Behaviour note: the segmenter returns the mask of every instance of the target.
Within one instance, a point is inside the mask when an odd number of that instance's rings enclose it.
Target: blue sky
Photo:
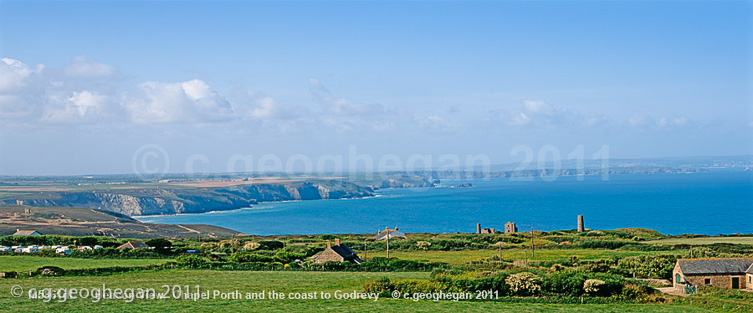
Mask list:
[[[510,152],[515,146],[526,145],[536,153],[551,144],[564,156],[581,144],[588,156],[608,144],[611,157],[639,157],[753,154],[753,10],[750,2],[656,2],[640,1],[618,2],[218,2],[187,1],[151,2],[65,2],[1,1],[0,6],[0,130],[0,174],[130,173],[134,152],[144,145],[155,144],[169,153],[172,171],[181,172],[190,156],[201,155],[209,161],[198,164],[200,171],[226,171],[230,156],[274,154],[284,160],[298,153],[314,159],[323,154],[347,154],[350,146],[375,158],[391,153],[403,159],[411,155],[486,154],[494,164],[521,160]]]

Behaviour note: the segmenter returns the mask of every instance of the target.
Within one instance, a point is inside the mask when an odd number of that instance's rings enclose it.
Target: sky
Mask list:
[[[596,1],[578,2],[446,1],[438,2],[408,1],[350,2],[164,1],[1,1],[0,6],[0,175],[68,175],[158,172],[217,172],[331,167],[389,169],[405,166],[417,157],[435,167],[450,159],[466,164],[471,156],[482,156],[492,163],[583,157],[633,158],[753,154],[753,4],[742,1]]]

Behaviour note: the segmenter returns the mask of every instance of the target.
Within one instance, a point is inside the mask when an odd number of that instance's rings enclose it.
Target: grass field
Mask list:
[[[442,262],[459,265],[475,260],[496,256],[499,254],[498,250],[462,250],[460,251],[390,251],[390,257],[395,257],[406,260],[421,260],[433,262]],[[650,254],[663,254],[672,253],[672,251],[651,252],[635,251],[613,250],[581,249],[543,249],[535,251],[535,257],[531,260],[538,261],[553,261],[565,259],[575,256],[582,260],[593,260],[604,259],[616,256],[625,257]],[[530,250],[526,251],[519,249],[501,250],[502,258],[506,260],[521,259],[525,259],[526,253],[530,259]],[[367,258],[378,257],[386,257],[386,251],[373,252],[367,252]],[[362,251],[356,251],[361,255]]]
[[[697,245],[704,245],[720,243],[741,244],[753,245],[753,237],[700,237],[696,238],[671,238],[649,241],[646,243],[653,244],[657,244],[676,245],[680,244]]]
[[[428,273],[375,273],[333,272],[234,272],[190,270],[136,272],[96,277],[68,277],[13,279],[0,280],[0,307],[16,312],[146,312],[299,312],[307,311],[370,312],[477,312],[504,311],[527,312],[707,312],[701,308],[673,305],[611,304],[597,305],[517,304],[494,302],[470,302],[397,300],[381,297],[377,300],[320,300],[267,299],[263,300],[138,300],[128,303],[122,300],[104,300],[94,303],[89,298],[47,303],[40,300],[28,299],[28,289],[33,288],[101,288],[103,283],[109,288],[154,288],[159,292],[165,289],[161,285],[198,286],[203,290],[218,290],[224,292],[240,291],[241,293],[273,290],[287,294],[293,292],[322,292],[333,294],[337,290],[349,292],[362,290],[364,282],[380,277],[421,279],[428,277]],[[25,290],[20,298],[11,297],[10,291],[16,284]]]
[[[22,271],[35,270],[40,267],[45,266],[55,266],[67,269],[94,268],[118,266],[136,266],[154,264],[160,264],[169,261],[169,259],[103,259],[81,258],[65,258],[59,257],[51,258],[31,256],[0,256],[0,271]]]

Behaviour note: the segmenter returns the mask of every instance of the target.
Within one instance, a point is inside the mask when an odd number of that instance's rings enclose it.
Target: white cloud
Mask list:
[[[178,123],[182,122],[197,123],[225,121],[233,118],[233,110],[228,101],[221,95],[213,90],[204,82],[200,80],[193,80],[180,83],[146,82],[138,85],[144,96],[140,98],[125,98],[122,105],[129,112],[132,122],[143,124],[158,123]]]
[[[670,117],[664,116],[654,117],[642,115],[633,115],[627,121],[629,126],[638,129],[651,129],[655,130],[660,129],[669,129],[673,128],[680,127],[687,125],[692,122],[685,116],[680,116]]]
[[[84,56],[79,56],[74,58],[73,62],[64,67],[63,72],[64,76],[79,78],[110,78],[118,76],[118,70],[113,66],[88,59]]]
[[[102,121],[98,119],[105,117],[101,114],[103,114],[108,97],[88,90],[73,91],[69,96],[50,95],[44,109],[45,113],[41,119],[43,121],[58,123],[68,123],[89,122],[87,123]]]
[[[358,102],[349,99],[334,97],[327,88],[316,79],[310,77],[309,81],[311,93],[321,105],[325,113],[347,116],[370,116],[372,117],[386,113],[382,105],[378,104],[370,104]]]
[[[254,100],[255,106],[250,113],[251,117],[262,119],[291,119],[299,116],[302,108],[285,103],[278,102],[273,97],[263,96]]]
[[[553,111],[552,107],[545,103],[546,102],[535,100],[526,100],[525,99],[524,104],[525,109],[532,113],[537,114],[541,114],[550,115],[554,112]]]
[[[0,58],[0,92],[4,93],[9,92],[15,92],[27,85],[28,81],[33,74],[39,73],[44,69],[44,65],[38,65],[33,69],[24,63],[15,59],[5,58]]]

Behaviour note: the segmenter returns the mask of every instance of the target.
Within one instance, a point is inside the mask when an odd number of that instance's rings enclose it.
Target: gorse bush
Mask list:
[[[509,286],[511,291],[516,295],[525,296],[531,295],[535,295],[539,293],[541,289],[541,279],[538,275],[528,272],[522,272],[520,273],[512,274],[505,279],[505,283]]]

